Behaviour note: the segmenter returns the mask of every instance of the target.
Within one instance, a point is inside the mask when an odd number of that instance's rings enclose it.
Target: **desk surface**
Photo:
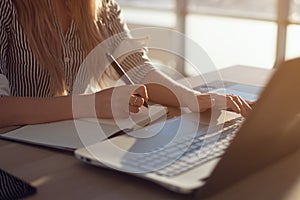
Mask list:
[[[28,199],[128,199],[132,200],[137,199],[149,200],[156,199],[191,199],[192,195],[182,195],[171,192],[151,182],[147,181],[122,173],[111,170],[99,168],[85,164],[75,159],[72,153],[18,143],[0,140],[0,156],[1,160],[0,167],[1,168],[37,186],[38,190],[38,194]],[[211,200],[228,199],[268,199],[300,199],[300,178],[299,173],[300,161],[300,151],[294,154],[256,174],[234,185],[222,192],[210,198]],[[223,79],[238,82],[259,85],[264,85],[270,75],[270,70],[247,67],[235,66],[220,70]],[[199,85],[199,79],[195,78],[191,78],[192,85]],[[213,80],[213,76],[211,73],[206,80]]]

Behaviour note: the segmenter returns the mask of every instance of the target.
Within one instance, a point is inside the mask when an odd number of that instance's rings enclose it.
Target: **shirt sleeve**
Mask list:
[[[0,74],[0,96],[9,96],[10,94],[9,82],[8,81],[6,77],[2,74]]]
[[[7,75],[7,55],[8,47],[9,27],[10,22],[11,24],[12,14],[12,4],[11,0],[2,0],[4,1],[0,1],[0,96],[6,96],[10,95],[9,80],[8,82]]]
[[[125,41],[132,40],[137,40],[132,38],[125,22],[122,16],[120,6],[113,0],[107,0],[107,5],[108,7],[106,15],[107,19],[103,19],[107,26],[108,30],[114,41],[112,45],[114,49],[117,49],[120,44]],[[145,48],[139,48],[141,49],[127,55],[120,63],[124,69],[135,83],[141,83],[143,79],[149,71],[150,71],[156,68],[151,64],[146,52]]]

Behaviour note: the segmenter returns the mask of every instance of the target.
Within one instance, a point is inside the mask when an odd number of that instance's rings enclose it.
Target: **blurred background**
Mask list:
[[[276,67],[283,60],[300,56],[300,0],[117,0],[121,6],[124,17],[130,28],[143,27],[165,27],[180,31],[200,45],[208,54],[218,69],[234,65],[242,65],[266,68]],[[150,52],[151,59],[165,64],[176,69],[184,75],[192,76],[194,72],[190,66],[185,63],[175,62],[172,57],[161,52]],[[168,38],[161,38],[162,42]]]

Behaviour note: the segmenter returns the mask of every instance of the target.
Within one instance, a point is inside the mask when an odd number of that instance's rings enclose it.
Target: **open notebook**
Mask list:
[[[34,125],[28,125],[1,135],[0,136],[1,138],[33,144],[67,150],[73,150],[84,147],[84,146],[93,144],[103,140],[122,130],[135,130],[160,119],[166,118],[167,108],[159,105],[152,105],[147,109],[143,107],[139,113],[130,115],[130,118],[118,120],[117,122],[111,119],[104,119],[88,118],[74,120],[70,120]]]

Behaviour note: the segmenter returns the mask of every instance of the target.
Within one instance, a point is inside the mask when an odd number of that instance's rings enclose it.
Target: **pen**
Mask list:
[[[121,66],[117,61],[111,54],[107,53],[106,54],[107,58],[111,64],[114,69],[116,70],[119,75],[123,80],[126,84],[130,85],[134,85],[134,83],[127,74]],[[148,104],[145,100],[143,105],[147,108],[148,108]],[[139,94],[133,94],[136,96],[141,97]]]

